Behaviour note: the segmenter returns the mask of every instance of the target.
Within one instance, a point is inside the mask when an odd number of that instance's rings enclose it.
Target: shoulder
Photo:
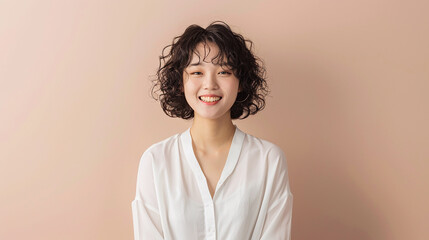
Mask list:
[[[172,136],[171,136],[153,144],[149,146],[145,152],[152,153],[157,153],[158,151],[167,149],[171,147],[176,144],[179,139],[179,135],[181,134],[176,134]]]
[[[247,144],[245,156],[252,160],[250,162],[257,162],[256,166],[260,166],[259,167],[263,173],[262,175],[270,179],[271,182],[265,182],[269,185],[271,184],[277,186],[277,188],[283,188],[287,186],[288,178],[288,172],[289,172],[287,160],[285,153],[282,148],[278,145],[270,141],[261,138],[246,134]],[[279,190],[276,192],[283,192]]]
[[[164,158],[165,156],[170,154],[173,150],[175,145],[178,143],[180,134],[179,133],[164,139],[149,146],[143,153],[140,160],[141,164],[144,162],[152,161],[156,159]]]
[[[268,140],[253,136],[253,135],[246,133],[246,141],[247,147],[251,149],[255,149],[273,157],[281,157],[286,155],[280,146]]]
[[[265,166],[272,171],[287,171],[287,164],[286,155],[282,148],[278,145],[272,142],[246,133],[245,142],[243,146],[243,156],[258,162]]]

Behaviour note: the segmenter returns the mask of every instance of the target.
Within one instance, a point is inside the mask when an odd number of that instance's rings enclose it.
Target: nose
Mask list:
[[[218,87],[217,78],[216,73],[210,73],[205,75],[203,83],[203,88],[206,89],[217,89]]]

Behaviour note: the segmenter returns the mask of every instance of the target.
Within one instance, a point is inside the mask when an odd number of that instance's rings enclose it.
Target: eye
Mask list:
[[[192,72],[191,75],[202,75],[202,73],[200,72]]]
[[[232,74],[228,71],[222,71],[218,73],[222,75],[227,75]]]

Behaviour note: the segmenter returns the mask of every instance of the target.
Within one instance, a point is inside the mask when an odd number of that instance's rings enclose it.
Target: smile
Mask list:
[[[200,96],[199,98],[201,102],[205,103],[206,104],[212,105],[215,104],[221,100],[221,97],[208,97]]]

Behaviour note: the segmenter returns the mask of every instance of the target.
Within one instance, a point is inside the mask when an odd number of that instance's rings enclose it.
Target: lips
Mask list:
[[[220,96],[215,95],[211,94],[206,94],[208,95],[202,95],[198,97],[201,101],[208,103],[216,102],[220,100],[221,99],[223,98]]]

